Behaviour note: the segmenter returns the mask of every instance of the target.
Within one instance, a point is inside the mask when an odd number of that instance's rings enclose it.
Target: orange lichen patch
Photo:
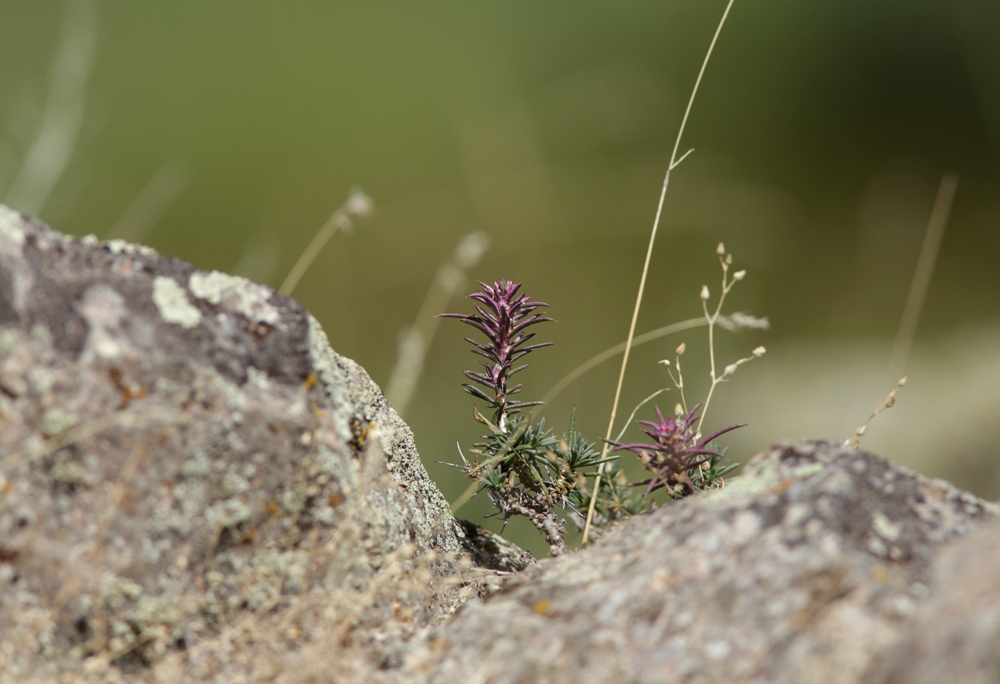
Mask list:
[[[329,503],[331,507],[336,508],[340,506],[343,502],[341,496],[337,493],[331,493],[328,498]]]
[[[305,388],[308,390],[312,389],[315,385],[317,381],[317,378],[315,374],[310,373],[306,378],[304,382]]]
[[[887,582],[891,577],[890,573],[886,567],[880,565],[873,568],[872,573],[871,572],[872,577],[876,582],[883,583]]]
[[[797,480],[794,478],[790,478],[781,482],[770,489],[768,493],[772,495],[780,494],[786,491]]]
[[[542,615],[546,614],[551,606],[551,599],[542,599],[533,606],[532,610],[535,614]]]
[[[279,508],[279,504],[275,501],[270,501],[267,506],[267,511],[269,515],[274,515],[278,512]]]
[[[121,369],[117,367],[112,367],[108,369],[108,375],[121,394],[121,402],[119,408],[125,408],[131,401],[145,397],[148,393],[148,389],[144,386],[131,384],[127,382]]]
[[[362,420],[357,418],[352,418],[350,422],[350,428],[352,435],[351,446],[356,451],[362,450],[370,430],[376,426],[373,421]]]
[[[252,544],[256,537],[257,530],[251,527],[246,533],[243,540],[244,544]]]

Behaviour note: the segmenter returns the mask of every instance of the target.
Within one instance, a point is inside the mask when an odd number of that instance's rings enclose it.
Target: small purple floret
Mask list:
[[[698,440],[695,424],[698,420],[697,412],[702,404],[698,403],[683,417],[665,418],[658,406],[654,407],[658,421],[638,421],[648,427],[644,432],[656,442],[652,443],[636,443],[624,444],[609,442],[617,451],[626,450],[631,451],[641,457],[646,468],[654,473],[648,481],[647,493],[674,483],[684,484],[690,494],[696,491],[688,473],[692,470],[716,457],[723,458],[724,454],[706,447],[710,442],[721,435],[747,424],[731,425]]]

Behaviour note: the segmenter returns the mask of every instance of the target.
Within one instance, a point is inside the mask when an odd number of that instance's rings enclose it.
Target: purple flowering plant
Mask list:
[[[630,483],[620,463],[620,453],[603,454],[575,429],[575,410],[567,433],[558,439],[542,418],[536,422],[523,410],[543,403],[519,399],[523,385],[510,383],[511,377],[529,367],[522,358],[552,342],[529,343],[536,335],[529,327],[554,320],[539,311],[550,306],[519,292],[521,285],[503,279],[491,285],[480,281],[480,290],[468,296],[476,302],[474,314],[446,313],[438,316],[460,320],[481,332],[485,341],[466,336],[483,369],[464,373],[473,382],[462,385],[467,392],[490,408],[485,415],[474,405],[473,416],[488,431],[470,448],[471,461],[460,451],[464,463],[457,466],[481,485],[477,493],[485,491],[505,522],[515,515],[524,516],[545,536],[554,556],[565,552],[566,518],[581,528],[592,496],[596,496],[596,522],[604,523],[643,511],[650,506],[649,493],[665,488],[671,498],[681,498],[698,490],[721,485],[723,475],[736,466],[723,464],[724,453],[709,447],[711,440],[740,426],[730,426],[705,437],[700,436],[699,404],[686,414],[666,419],[657,407],[657,421],[641,421],[654,443],[609,443],[617,452],[635,452],[651,477]],[[592,486],[603,463],[603,470],[595,493]],[[646,489],[638,495],[636,488],[642,486]]]
[[[648,426],[644,433],[653,439],[653,443],[609,443],[618,451],[630,451],[638,456],[646,469],[652,472],[653,476],[635,485],[646,485],[646,494],[665,487],[671,498],[682,498],[700,489],[706,489],[718,484],[725,474],[735,468],[735,464],[722,464],[724,453],[708,447],[711,442],[721,435],[746,425],[742,424],[728,426],[705,437],[699,435],[696,424],[699,420],[697,413],[703,404],[699,403],[685,414],[665,418],[659,407],[655,407],[656,421],[639,421],[640,425]]]

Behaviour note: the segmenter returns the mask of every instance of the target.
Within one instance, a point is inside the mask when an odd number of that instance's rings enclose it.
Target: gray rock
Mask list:
[[[68,237],[0,206],[0,682],[149,675],[176,681],[259,678],[311,644],[358,644],[362,662],[398,660],[404,638],[457,606],[463,595],[451,578],[464,569],[465,534],[420,463],[411,434],[361,367],[331,350],[320,325],[295,302],[263,286],[216,272],[205,273],[141,246]]]
[[[929,600],[922,604],[903,632],[903,636],[897,644],[879,657],[863,681],[869,684],[936,684],[940,682],[960,682],[964,684],[993,684],[1000,681],[1000,520],[981,527],[949,545],[935,562]]]
[[[692,682],[831,683],[859,681],[877,654],[894,645],[927,595],[933,558],[942,545],[997,509],[939,480],[927,479],[870,454],[819,442],[780,446],[756,459],[727,488],[676,502],[618,526],[590,549],[531,566],[486,600],[469,602],[419,650],[413,652],[398,681],[522,683],[533,682]]]

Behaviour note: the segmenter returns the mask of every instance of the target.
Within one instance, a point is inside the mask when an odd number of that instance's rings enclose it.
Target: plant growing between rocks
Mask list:
[[[462,385],[467,392],[490,408],[486,415],[473,406],[473,418],[488,429],[481,441],[472,445],[470,462],[459,447],[463,465],[453,464],[475,481],[476,492],[485,491],[505,523],[515,514],[526,518],[544,535],[554,556],[565,553],[566,517],[583,529],[588,508],[593,504],[598,525],[647,510],[652,504],[649,494],[664,488],[672,499],[682,498],[702,489],[721,487],[735,464],[724,464],[725,453],[710,445],[714,439],[744,425],[731,425],[704,437],[700,431],[705,413],[697,414],[703,403],[687,409],[679,360],[685,345],[678,347],[677,374],[669,373],[682,397],[675,416],[667,419],[656,406],[656,421],[640,421],[653,443],[623,443],[618,440],[604,440],[618,452],[633,452],[651,476],[631,483],[622,468],[619,454],[602,453],[575,428],[575,411],[570,420],[569,430],[559,439],[546,427],[544,417],[536,422],[523,411],[544,402],[519,400],[522,384],[511,384],[511,377],[530,366],[519,361],[534,351],[552,345],[548,342],[528,344],[535,336],[529,327],[554,320],[538,311],[550,305],[519,293],[521,285],[503,279],[491,285],[480,282],[481,290],[468,296],[477,302],[475,314],[447,313],[438,316],[458,319],[482,332],[486,343],[467,337],[484,370],[464,372],[472,382]],[[707,287],[703,288],[702,304],[709,332],[712,386],[704,404],[706,409],[716,385],[732,375],[738,366],[765,353],[761,346],[752,355],[727,366],[721,375],[715,373],[714,328],[717,322],[728,327],[766,327],[766,321],[745,315],[721,316],[723,301],[734,284],[745,276],[745,271],[727,276],[732,259],[719,244],[719,255],[723,271],[723,290],[714,313],[707,311]]]

